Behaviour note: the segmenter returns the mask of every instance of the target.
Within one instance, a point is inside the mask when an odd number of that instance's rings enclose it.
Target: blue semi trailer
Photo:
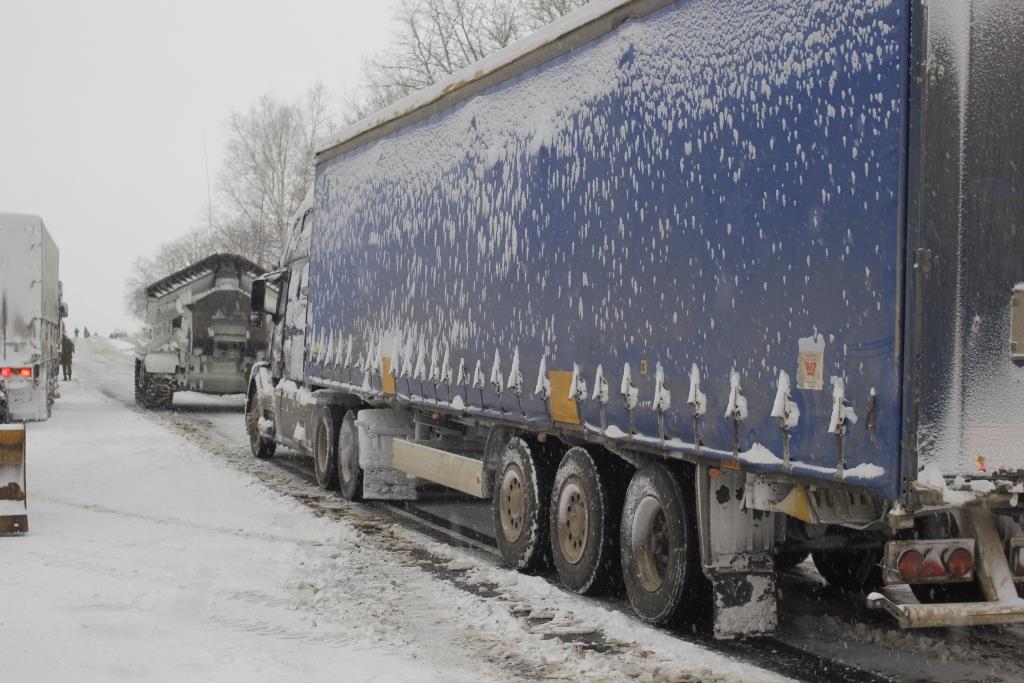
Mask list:
[[[1024,507],[1024,138],[1016,118],[1024,106],[1024,7],[1013,1],[610,0],[593,3],[521,42],[353,126],[317,154],[314,196],[297,221],[282,268],[254,285],[253,308],[274,316],[271,362],[253,369],[247,422],[254,454],[267,458],[279,444],[313,456],[319,482],[352,498],[414,499],[425,480],[492,501],[494,536],[505,560],[522,569],[552,566],[566,587],[585,594],[622,583],[637,614],[654,624],[711,609],[717,636],[770,632],[775,623],[774,571],[811,556],[830,583],[873,591],[867,599],[908,627],[1024,621]],[[900,601],[885,587],[910,583],[918,601]]]

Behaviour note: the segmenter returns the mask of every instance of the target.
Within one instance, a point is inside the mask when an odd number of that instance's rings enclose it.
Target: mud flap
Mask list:
[[[722,639],[773,634],[777,625],[776,592],[772,554],[774,526],[771,513],[749,508],[745,503],[745,492],[752,484],[744,473],[699,466],[697,475],[697,498],[702,566],[713,587],[713,619],[714,637]]]
[[[761,572],[723,572],[719,571],[711,576],[714,593],[714,636],[718,639],[728,639],[745,636],[771,635],[775,630],[777,624],[775,580],[773,571]]]
[[[0,535],[25,533],[28,531],[26,470],[25,463],[25,430],[23,425],[0,425]]]

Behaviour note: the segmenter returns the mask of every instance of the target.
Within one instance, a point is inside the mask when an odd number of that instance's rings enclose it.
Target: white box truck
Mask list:
[[[62,331],[61,321],[67,310],[62,304],[58,249],[39,216],[32,215],[0,213],[0,390],[6,397],[7,420],[42,420],[49,417],[56,391]]]

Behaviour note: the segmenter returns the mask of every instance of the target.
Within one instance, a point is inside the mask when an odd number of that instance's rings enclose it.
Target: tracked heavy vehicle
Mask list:
[[[246,391],[250,368],[264,358],[267,337],[262,329],[247,327],[250,314],[249,294],[253,280],[261,271],[259,266],[239,256],[219,253],[204,259],[148,286],[145,291],[147,299],[145,336],[135,355],[135,396],[138,404],[147,409],[166,409],[171,407],[174,393],[178,391],[192,391],[210,394],[234,394]]]

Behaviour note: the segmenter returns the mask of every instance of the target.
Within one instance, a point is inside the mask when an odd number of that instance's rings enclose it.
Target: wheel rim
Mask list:
[[[632,524],[632,553],[640,584],[648,592],[657,592],[665,582],[669,561],[669,541],[665,513],[660,501],[652,496],[647,496],[640,501],[635,513]]]
[[[343,423],[341,438],[339,449],[339,470],[343,481],[347,482],[352,480],[355,471],[353,439],[350,430],[346,427],[347,423]]]
[[[318,433],[315,454],[317,469],[321,475],[325,475],[328,470],[329,458],[330,457],[329,448],[328,430],[326,425],[322,425]]]
[[[523,487],[523,472],[517,464],[513,464],[506,469],[501,482],[500,517],[503,534],[508,541],[515,542],[522,534],[525,515],[526,502]]]
[[[588,500],[585,492],[576,477],[569,477],[560,491],[557,512],[559,548],[563,557],[571,564],[577,564],[582,558],[586,549],[589,526],[589,519]]]

